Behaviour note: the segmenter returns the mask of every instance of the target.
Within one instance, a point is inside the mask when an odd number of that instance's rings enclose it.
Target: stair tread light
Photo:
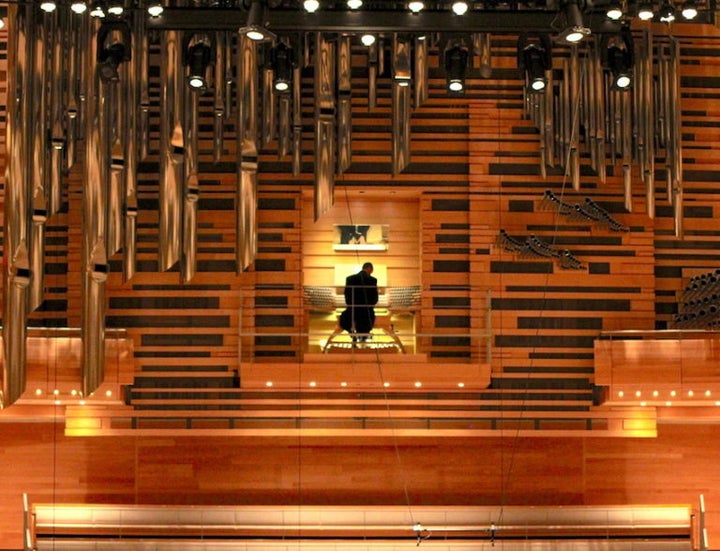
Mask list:
[[[452,5],[452,11],[457,15],[464,15],[468,10],[468,3],[464,0],[455,0]]]
[[[424,7],[424,2],[419,0],[411,0],[408,4],[408,9],[413,13],[417,13],[423,10],[425,6]]]
[[[304,8],[306,12],[310,13],[314,13],[315,12],[319,9],[320,5],[319,0],[304,0],[303,5]]]

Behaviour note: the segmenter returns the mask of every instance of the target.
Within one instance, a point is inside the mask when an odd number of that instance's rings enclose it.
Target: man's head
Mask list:
[[[370,262],[365,262],[362,266],[362,270],[370,274],[373,272],[373,264]]]

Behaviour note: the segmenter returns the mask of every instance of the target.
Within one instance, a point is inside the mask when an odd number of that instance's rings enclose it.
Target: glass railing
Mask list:
[[[377,287],[377,303],[365,304],[360,298],[367,295],[373,303],[376,290],[359,288],[349,291],[347,301],[344,287],[311,285],[294,288],[257,285],[243,290],[240,315],[239,354],[241,361],[301,361],[310,354],[369,353],[424,355],[428,361],[489,363],[491,355],[491,338],[490,293],[488,289],[472,288],[468,286],[444,286],[440,289],[425,289],[420,286]]]

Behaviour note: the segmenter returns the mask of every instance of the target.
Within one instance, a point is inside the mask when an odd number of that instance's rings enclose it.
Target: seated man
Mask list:
[[[340,326],[353,335],[353,341],[364,341],[372,329],[375,321],[375,314],[373,306],[378,303],[378,296],[377,279],[371,275],[373,271],[373,265],[369,262],[364,262],[361,271],[346,278],[346,284],[344,292],[345,302],[348,307],[342,314],[340,318]]]

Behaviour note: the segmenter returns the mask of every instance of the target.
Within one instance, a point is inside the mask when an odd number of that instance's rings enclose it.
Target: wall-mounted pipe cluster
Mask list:
[[[680,328],[715,329],[720,328],[720,268],[691,278],[683,291],[679,304],[678,313],[674,319],[674,327]]]
[[[606,182],[608,167],[621,171],[626,211],[633,211],[633,179],[643,181],[647,215],[655,216],[655,160],[658,153],[664,153],[667,185],[667,199],[674,209],[675,235],[682,238],[682,160],[679,82],[679,43],[672,37],[654,37],[650,30],[642,30],[634,41],[634,85],[626,90],[617,88],[603,58],[607,44],[601,39],[589,41],[584,51],[573,47],[567,57],[555,62],[554,70],[547,72],[547,84],[541,93],[525,92],[526,115],[533,120],[540,133],[541,174],[546,177],[546,167],[561,166],[577,192],[581,185],[579,161],[582,147],[587,152],[591,167],[602,183]],[[656,144],[665,151],[656,152]]]
[[[544,210],[550,210],[574,220],[582,220],[591,222],[601,227],[617,232],[626,232],[630,229],[619,222],[605,209],[596,202],[590,198],[585,198],[582,203],[570,203],[559,197],[550,190],[546,190],[540,202],[540,208]]]
[[[504,250],[508,252],[515,253],[524,258],[535,258],[548,259],[554,262],[562,269],[584,270],[587,267],[567,249],[558,249],[540,239],[536,236],[532,234],[524,238],[509,235],[506,230],[501,229],[497,239],[497,244]]]

